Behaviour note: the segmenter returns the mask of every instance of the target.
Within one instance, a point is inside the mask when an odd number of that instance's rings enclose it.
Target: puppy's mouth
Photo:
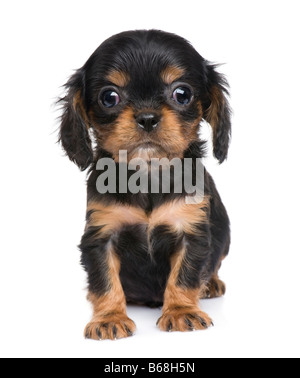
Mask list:
[[[132,150],[128,152],[128,156],[130,159],[137,158],[141,158],[148,161],[152,159],[153,158],[158,158],[167,157],[168,155],[167,151],[158,143],[152,141],[148,141],[136,145]]]

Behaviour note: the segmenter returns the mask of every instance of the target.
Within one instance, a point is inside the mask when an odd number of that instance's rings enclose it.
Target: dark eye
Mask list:
[[[192,99],[192,91],[187,87],[177,87],[173,93],[173,98],[178,104],[182,105],[186,105],[190,103]]]
[[[101,102],[105,107],[110,108],[111,108],[119,104],[120,100],[120,98],[117,92],[113,90],[105,90],[101,95],[101,99],[100,97]]]

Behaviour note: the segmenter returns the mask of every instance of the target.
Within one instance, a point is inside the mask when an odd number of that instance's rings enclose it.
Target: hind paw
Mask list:
[[[204,298],[215,298],[220,297],[224,295],[226,291],[226,287],[225,283],[216,276],[213,276],[207,286],[206,293],[205,291]]]

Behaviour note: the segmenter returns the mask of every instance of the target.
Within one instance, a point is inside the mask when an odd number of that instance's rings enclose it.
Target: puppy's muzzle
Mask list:
[[[142,113],[136,117],[136,120],[138,127],[143,129],[148,133],[154,130],[158,125],[161,117],[157,114],[151,113]]]

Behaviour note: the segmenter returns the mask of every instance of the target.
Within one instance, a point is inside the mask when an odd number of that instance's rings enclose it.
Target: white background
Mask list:
[[[1,228],[0,251],[0,356],[23,357],[289,357],[300,355],[299,339],[300,335],[299,272],[300,257],[299,186],[300,107],[299,1],[278,1],[216,1],[212,0],[166,1],[74,1],[11,1],[0,4],[1,71],[0,86],[1,125],[0,143],[1,181],[0,212]],[[220,277],[228,284],[225,298],[202,301],[202,307],[214,319],[215,327],[208,330],[183,334],[161,332],[154,326],[161,310],[130,306],[127,313],[137,324],[137,335],[126,340],[97,342],[83,340],[83,330],[91,315],[91,309],[85,298],[86,276],[79,264],[79,252],[76,247],[83,233],[85,213],[85,175],[65,157],[56,143],[59,112],[53,107],[54,100],[64,92],[61,87],[74,70],[82,66],[89,56],[104,39],[118,32],[138,28],[155,28],[177,33],[188,39],[207,60],[225,63],[219,70],[226,74],[231,86],[231,104],[233,108],[233,136],[228,161],[219,166],[209,153],[206,164],[213,176],[230,215],[232,224],[232,244],[230,256],[223,264]],[[203,133],[209,137],[209,130],[206,126]]]

